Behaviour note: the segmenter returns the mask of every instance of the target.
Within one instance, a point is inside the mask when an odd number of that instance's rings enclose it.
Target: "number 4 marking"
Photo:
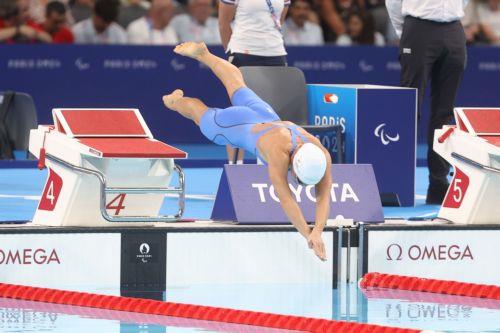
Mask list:
[[[55,210],[59,197],[61,195],[63,186],[63,181],[61,177],[53,170],[49,168],[49,173],[48,178],[43,190],[40,202],[37,209],[45,211],[52,212]]]
[[[54,204],[55,197],[54,194],[54,183],[55,182],[51,181],[48,189],[46,194],[46,198],[49,200],[50,200],[52,207]]]
[[[126,194],[120,194],[114,198],[106,205],[106,209],[110,210],[112,209],[116,210],[115,211],[114,215],[119,215],[120,211],[126,208],[123,204]],[[118,201],[117,205],[113,205],[113,204]]]

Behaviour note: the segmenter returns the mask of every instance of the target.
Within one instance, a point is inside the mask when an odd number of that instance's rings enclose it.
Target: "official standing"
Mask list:
[[[400,38],[399,56],[401,65],[401,86],[418,88],[418,105],[420,110],[427,82],[431,81],[431,115],[428,127],[428,152],[427,157],[429,172],[429,186],[427,194],[426,203],[431,204],[441,204],[443,200],[449,185],[447,178],[449,171],[449,164],[432,150],[434,130],[452,122],[454,101],[466,64],[466,48],[464,31],[460,21],[468,0],[386,0],[386,5],[393,25]]]
[[[287,66],[286,53],[281,29],[291,0],[219,0],[219,27],[222,43],[228,55],[228,61],[237,67],[246,66]],[[233,162],[235,153],[232,148],[227,146],[229,163]],[[243,151],[239,151],[237,158],[237,164],[243,163]]]

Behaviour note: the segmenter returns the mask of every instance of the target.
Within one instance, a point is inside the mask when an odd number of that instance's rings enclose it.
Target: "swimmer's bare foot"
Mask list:
[[[209,53],[208,49],[205,43],[201,42],[200,43],[190,42],[186,42],[180,44],[175,47],[174,52],[179,54],[185,56],[198,60],[204,55]]]
[[[163,96],[163,101],[166,107],[175,111],[175,103],[184,96],[184,94],[182,90],[178,89],[175,89],[171,94]]]

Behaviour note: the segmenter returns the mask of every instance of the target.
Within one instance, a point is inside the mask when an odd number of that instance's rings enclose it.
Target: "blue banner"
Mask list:
[[[281,206],[273,185],[270,182],[267,167],[260,165],[225,165],[219,186],[211,217],[214,220],[229,220],[244,224],[286,224],[290,223]],[[330,195],[331,203],[330,219],[353,219],[354,221],[373,222],[384,221],[379,192],[372,166],[367,164],[337,164],[332,166],[331,170],[333,181]],[[289,179],[289,186],[293,196],[300,207],[306,222],[316,222],[316,207],[315,186],[311,185],[305,186],[300,185]]]
[[[51,123],[50,112],[53,107],[136,107],[140,109],[156,137],[171,143],[198,143],[206,141],[195,126],[191,122],[164,108],[160,96],[177,88],[183,89],[186,95],[200,98],[209,106],[225,107],[229,105],[229,101],[221,84],[207,69],[194,61],[174,54],[171,47],[44,45],[1,45],[0,50],[0,90],[13,90],[26,92],[34,97],[41,123]],[[400,69],[395,48],[359,47],[342,47],[329,46],[325,47],[289,47],[288,63],[304,71],[308,83],[364,83],[390,85],[398,85]],[[500,95],[494,87],[498,86],[498,78],[500,71],[500,48],[490,47],[469,48],[468,65],[457,98],[456,106],[500,106]],[[420,142],[425,142],[426,129],[425,125],[419,133]],[[424,121],[428,119],[427,102],[422,117]],[[216,54],[223,55],[222,48],[213,48]]]
[[[314,84],[308,86],[309,121],[316,125],[336,124],[341,126],[345,133],[345,154],[347,163],[367,163],[372,165],[376,176],[380,192],[386,195],[397,196],[402,206],[414,206],[416,154],[416,89],[371,85],[351,85]]]

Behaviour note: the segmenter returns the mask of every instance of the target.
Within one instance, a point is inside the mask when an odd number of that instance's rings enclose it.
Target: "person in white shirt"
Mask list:
[[[174,12],[174,6],[171,0],[153,0],[147,15],[130,23],[127,29],[128,40],[130,44],[168,45],[172,45],[178,43],[178,37],[171,25],[169,24]]]
[[[189,41],[198,42],[203,42],[209,45],[221,44],[221,42],[218,25],[218,20],[210,15],[214,12],[214,8],[212,0],[188,0],[187,13],[176,15],[172,20],[171,25],[177,34],[180,42],[185,42]]]
[[[315,46],[324,44],[323,34],[322,30],[318,24],[308,21],[311,9],[310,4],[304,0],[294,0],[290,7],[290,13],[289,17],[285,22],[283,26],[283,32],[284,40],[286,45],[304,45]]]
[[[282,26],[291,0],[219,0],[219,28],[223,47],[229,55],[228,61],[237,67],[246,66],[287,66],[286,53],[282,32]],[[243,150],[236,152],[229,146],[227,146],[229,164],[235,163],[235,154],[237,164],[243,164]]]
[[[401,65],[401,86],[418,88],[418,105],[421,106],[427,82],[431,80],[431,114],[428,129],[428,150],[427,159],[429,171],[429,187],[427,193],[426,204],[441,204],[449,186],[447,177],[449,173],[449,164],[433,151],[434,130],[452,122],[454,101],[465,68],[466,56],[466,44],[464,32],[460,19],[463,15],[467,0],[386,0],[386,5],[393,25],[396,31],[401,38],[399,57]]]
[[[232,63],[238,67],[244,65],[255,63],[255,65],[286,65],[286,52],[281,31],[281,27],[285,19],[290,0],[221,0],[219,6],[219,25],[222,43],[225,49],[233,56]],[[239,64],[243,62],[246,64]]]
[[[115,22],[118,15],[120,3],[116,0],[97,0],[94,7],[92,17],[76,24],[73,28],[73,32],[75,39],[75,43],[86,44],[126,44],[127,38],[124,29]]]
[[[355,11],[348,14],[347,25],[347,34],[344,34],[338,37],[336,44],[340,46],[363,45],[385,46],[385,40],[382,34],[375,30],[375,22],[373,16],[369,13],[362,13]]]

